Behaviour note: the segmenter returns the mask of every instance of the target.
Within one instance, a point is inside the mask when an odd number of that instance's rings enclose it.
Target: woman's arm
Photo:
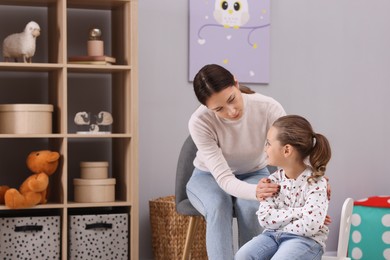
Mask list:
[[[221,149],[218,144],[218,138],[215,132],[213,132],[212,127],[205,122],[196,118],[191,118],[189,124],[189,128],[192,138],[198,149],[198,155],[202,160],[215,179],[218,184],[224,191],[233,196],[244,199],[252,200],[256,200],[256,185],[237,179],[226,160]]]

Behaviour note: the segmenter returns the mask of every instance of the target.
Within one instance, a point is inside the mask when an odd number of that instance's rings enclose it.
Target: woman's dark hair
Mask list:
[[[200,71],[195,75],[193,83],[194,91],[197,98],[201,104],[206,105],[207,100],[212,94],[217,93],[223,90],[236,84],[234,77],[228,70],[221,66],[216,64],[209,64],[200,69]],[[249,94],[254,93],[250,88],[244,86],[240,86],[241,92]]]
[[[303,160],[308,156],[314,174],[309,178],[309,181],[314,178],[322,177],[325,173],[327,165],[331,157],[331,149],[327,138],[321,134],[314,132],[310,123],[303,117],[296,115],[287,115],[276,120],[273,125],[278,131],[277,139],[279,140],[282,146],[289,144],[297,150]]]

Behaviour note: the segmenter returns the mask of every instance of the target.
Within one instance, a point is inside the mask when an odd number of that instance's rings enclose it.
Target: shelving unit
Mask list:
[[[137,12],[138,0],[0,0],[0,42],[9,34],[23,31],[26,24],[33,19],[41,26],[41,34],[37,39],[36,53],[31,64],[3,62],[0,57],[0,104],[24,103],[50,104],[54,105],[52,134],[0,134],[0,164],[2,168],[0,175],[0,185],[6,185],[17,188],[30,173],[24,163],[29,152],[44,149],[56,150],[61,154],[61,163],[56,173],[50,177],[50,195],[46,204],[27,209],[11,210],[0,204],[0,217],[13,215],[17,216],[50,212],[61,216],[61,259],[69,259],[69,217],[73,212],[108,211],[127,213],[129,217],[129,259],[138,259],[138,134],[138,101]],[[79,177],[79,165],[80,161],[109,161],[109,177],[116,178],[115,195],[116,201],[108,203],[74,203],[72,180]],[[97,27],[102,29],[106,55],[116,57],[115,65],[97,65],[71,64],[67,62],[69,56],[85,55],[89,28]],[[101,111],[109,111],[114,119],[110,134],[79,134],[73,120],[76,112],[85,110],[97,113]]]

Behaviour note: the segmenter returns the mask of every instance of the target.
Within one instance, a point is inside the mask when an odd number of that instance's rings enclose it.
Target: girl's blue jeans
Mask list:
[[[234,197],[228,194],[220,188],[215,179],[210,172],[205,172],[195,168],[193,173],[186,187],[188,197],[194,207],[205,217],[206,223],[206,246],[209,260],[234,260],[233,237],[233,230],[232,226],[233,220],[233,215],[237,218],[238,232],[238,240],[239,247],[243,245],[254,237],[261,233],[261,228],[258,222],[256,212],[259,206],[259,202],[255,200],[247,200]],[[237,178],[248,183],[257,184],[260,179],[269,176],[268,168],[264,168],[258,171],[237,176]]]
[[[323,249],[321,245],[314,240],[310,238],[289,233],[276,231],[268,231],[268,230],[254,238],[238,250],[235,256],[235,260],[267,260],[271,259],[276,260],[321,260]]]

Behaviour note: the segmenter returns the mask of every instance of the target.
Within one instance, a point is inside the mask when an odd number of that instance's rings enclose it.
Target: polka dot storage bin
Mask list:
[[[70,242],[69,247],[69,255],[70,259],[92,259],[128,259],[128,239],[128,214],[102,214],[98,215],[78,215],[70,216],[69,231]]]
[[[348,250],[348,255],[351,259],[358,260],[375,260],[390,259],[390,197],[384,196],[380,197],[376,196],[361,200],[355,202],[353,211],[350,236]]]
[[[6,218],[0,218],[0,259],[60,259],[60,216],[47,216],[41,217],[28,217]]]

